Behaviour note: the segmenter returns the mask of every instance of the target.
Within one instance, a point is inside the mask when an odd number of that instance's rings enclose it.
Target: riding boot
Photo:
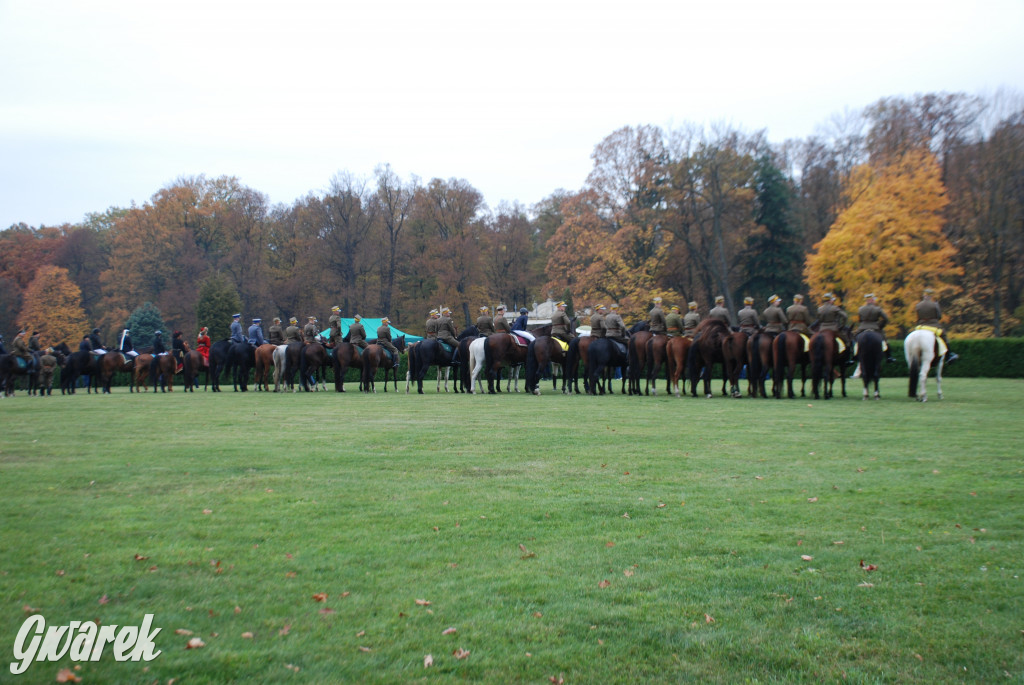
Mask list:
[[[948,349],[947,351],[946,359],[944,363],[948,366],[956,361],[960,358],[958,354]]]

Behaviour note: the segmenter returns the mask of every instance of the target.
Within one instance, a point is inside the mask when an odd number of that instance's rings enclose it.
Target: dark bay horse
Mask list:
[[[747,349],[748,383],[748,394],[755,398],[760,397],[767,398],[766,385],[767,376],[773,369],[774,360],[773,347],[777,333],[763,330],[750,338]],[[773,375],[775,385],[780,381]]]
[[[841,380],[842,396],[846,397],[844,365],[851,351],[847,348],[840,354],[838,344],[838,332],[830,330],[819,330],[811,340],[812,391],[814,399],[820,399],[819,391],[823,382],[823,394],[825,400],[833,398],[833,384],[837,372]]]
[[[336,392],[345,392],[344,388],[345,374],[349,368],[358,369],[361,376],[363,360],[356,345],[350,342],[338,341],[333,348],[332,358],[335,388]],[[288,346],[288,353],[292,354],[294,343]],[[291,374],[286,374],[290,383]]]
[[[784,378],[787,395],[789,399],[795,399],[793,385],[796,367],[800,365],[802,378],[801,389],[801,398],[806,396],[805,388],[807,377],[807,368],[810,362],[810,355],[806,348],[805,338],[796,330],[781,332],[773,341],[774,354],[773,389],[773,397],[782,398]]]
[[[748,349],[749,339],[747,333],[740,331],[732,331],[722,340],[722,358],[725,374],[729,381],[730,393],[733,398],[738,398],[742,396],[739,385],[740,378],[744,365],[748,365],[748,377],[749,379]]]
[[[628,338],[628,374],[629,378],[628,391],[629,395],[641,395],[640,382],[641,375],[646,376],[648,358],[647,353],[647,345],[654,335],[648,330],[639,330]]]
[[[173,378],[176,372],[177,362],[171,353],[161,354],[153,358],[149,366],[149,379],[153,385],[154,393],[158,388],[163,392],[173,392]]]
[[[209,383],[209,369],[203,356],[198,350],[191,350],[185,355],[183,367],[183,382],[185,391],[192,392],[196,386],[198,377],[201,371],[206,371],[206,384],[204,384],[204,391]]]
[[[696,398],[698,381],[703,377],[705,398],[712,398],[711,385],[711,380],[714,364],[719,363],[725,368],[723,349],[723,343],[733,333],[728,325],[718,319],[705,319],[698,326],[695,332],[695,341],[691,349],[691,354],[694,358],[693,369],[691,369],[691,388],[692,396]],[[726,380],[728,375],[723,374]]]
[[[238,343],[227,339],[217,341],[211,346],[209,354],[209,375],[212,391],[220,392],[220,373],[231,371],[233,386],[235,391],[247,392],[249,373],[255,362],[254,348],[246,342]]]
[[[581,336],[572,339],[569,344],[569,349],[566,356],[565,371],[566,383],[568,390],[568,394],[580,394],[578,382],[581,361],[585,370],[587,362],[589,347],[597,338],[590,336]],[[589,390],[589,380],[584,373],[584,392]]]
[[[666,368],[666,392],[670,392],[670,377],[667,364],[668,360],[667,353],[668,343],[669,339],[667,335],[659,334],[652,337],[647,345],[647,380],[651,395],[657,396],[657,378],[660,373],[663,366]],[[645,388],[645,395],[647,391]]]
[[[489,395],[495,393],[494,382],[499,370],[503,366],[513,367],[524,365],[526,361],[529,342],[523,342],[523,338],[511,333],[499,332],[487,337],[484,347],[485,357],[484,371],[487,375]],[[549,337],[552,328],[550,324],[530,332],[535,340],[539,337]],[[496,392],[500,392],[500,383]]]
[[[375,392],[375,378],[378,368],[384,368],[384,391],[387,392],[388,373],[391,372],[395,390],[397,393],[397,375],[396,360],[392,361],[387,351],[380,345],[372,342],[362,353],[362,361],[361,388],[364,392]],[[404,350],[405,337],[404,335],[391,342],[400,353]]]
[[[15,382],[18,377],[26,378],[26,389],[30,395],[34,394],[39,387],[40,364],[39,359],[41,354],[34,352],[32,353],[34,365],[30,369],[25,360],[13,354],[0,355],[0,386],[3,390],[3,396],[14,396],[15,390]]]
[[[884,356],[882,335],[877,331],[865,330],[857,338],[857,360],[860,365],[860,372],[864,387],[862,400],[868,399],[871,385],[874,385],[873,396],[876,400],[880,399],[879,383]]]
[[[304,391],[311,391],[309,380],[313,379],[313,386],[312,390],[316,390],[319,386],[325,391],[327,390],[324,378],[324,371],[331,362],[327,349],[321,343],[313,342],[303,346],[300,351],[299,366],[301,385]]]
[[[430,366],[438,366],[438,389],[440,389],[440,379],[442,369],[449,370],[455,367],[456,373],[455,392],[469,392],[469,387],[462,387],[462,380],[459,371],[461,363],[457,353],[453,362],[451,352],[435,338],[426,338],[408,347],[408,366],[406,392],[410,392],[411,385],[415,383],[419,394],[423,394],[423,381],[428,371]],[[456,337],[459,342],[470,337],[477,335],[478,329],[474,326],[469,326]],[[445,380],[445,392],[449,391]]]
[[[668,392],[673,392],[677,398],[685,393],[685,381],[687,369],[687,362],[693,341],[690,337],[683,336],[669,338],[666,344],[665,353],[667,360]]]
[[[605,385],[599,382],[606,374],[610,374],[615,368],[627,367],[629,363],[629,350],[620,348],[620,344],[610,338],[596,338],[591,342],[587,351],[588,355],[585,372],[589,382],[587,392],[592,395],[605,394]],[[622,394],[628,394],[628,369],[627,373],[623,373],[621,390]],[[611,375],[607,375],[607,390],[609,394],[613,393]]]
[[[568,350],[563,350],[559,340],[550,336],[543,336],[537,338],[528,345],[525,369],[526,373],[526,391],[540,396],[539,379],[542,371],[550,364],[558,364],[562,370],[562,393],[566,393],[567,373],[566,366]],[[552,372],[552,379],[553,389],[557,390],[557,378]]]
[[[89,381],[87,388],[87,393],[91,394],[94,388],[98,394],[101,390],[99,358],[88,351],[80,350],[69,355],[61,372],[61,393],[74,394],[78,380],[83,375],[88,377]]]

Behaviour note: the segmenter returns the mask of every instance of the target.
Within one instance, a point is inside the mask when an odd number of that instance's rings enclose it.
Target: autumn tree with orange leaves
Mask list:
[[[80,289],[71,280],[66,269],[46,264],[38,269],[34,278],[25,291],[22,308],[18,318],[18,325],[29,332],[38,331],[43,345],[55,345],[61,342],[73,343],[81,339],[89,330],[87,319],[82,307]]]
[[[943,211],[948,203],[936,159],[928,151],[914,150],[879,169],[864,164],[853,171],[847,192],[849,204],[806,260],[804,274],[814,296],[832,290],[854,310],[865,293],[873,292],[887,311],[891,322],[905,331],[916,319],[913,309],[925,287],[934,287],[940,299],[954,296],[960,289],[955,280],[963,271],[955,262],[956,250],[943,233]]]

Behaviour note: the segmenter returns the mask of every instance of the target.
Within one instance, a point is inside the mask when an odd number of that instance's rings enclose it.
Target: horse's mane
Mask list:
[[[696,329],[696,332],[702,332],[709,329],[716,328],[720,328],[727,333],[731,331],[730,327],[719,319],[715,318],[710,318],[704,320],[699,323]]]

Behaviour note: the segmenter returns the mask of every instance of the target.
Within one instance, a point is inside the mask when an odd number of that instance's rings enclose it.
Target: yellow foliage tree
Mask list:
[[[42,345],[55,345],[65,341],[75,350],[75,345],[89,330],[87,319],[82,307],[80,288],[70,279],[67,269],[50,265],[40,266],[25,292],[22,309],[18,318],[18,324],[30,334],[34,331],[38,331]]]
[[[948,301],[961,290],[955,279],[963,273],[955,263],[956,250],[943,233],[943,211],[948,202],[937,162],[928,151],[911,151],[880,169],[864,165],[853,170],[847,192],[847,208],[839,215],[826,236],[817,244],[805,262],[804,275],[814,296],[831,290],[848,303],[852,314],[865,293],[874,292],[893,323],[905,330],[917,319],[913,309],[925,287],[932,287]]]

